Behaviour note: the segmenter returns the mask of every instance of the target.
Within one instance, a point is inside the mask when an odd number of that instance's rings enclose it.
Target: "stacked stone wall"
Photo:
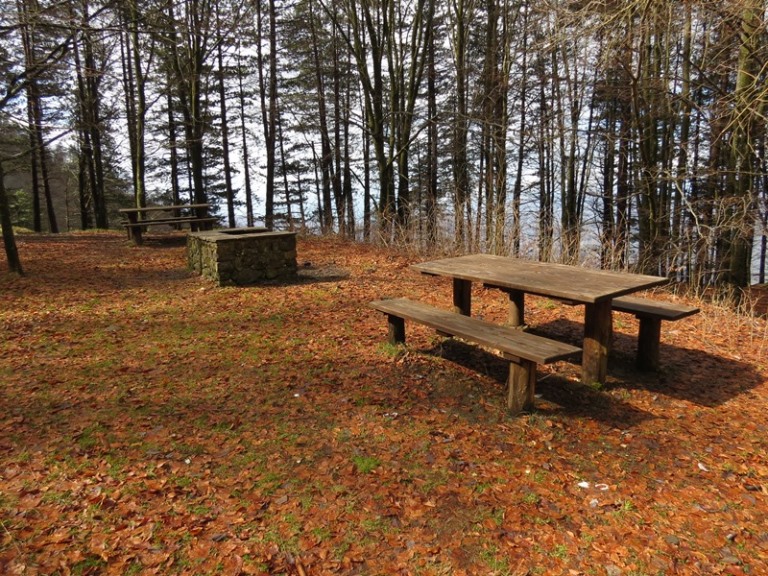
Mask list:
[[[296,234],[292,232],[272,232],[259,229],[230,229],[188,234],[187,248],[188,266],[192,271],[214,280],[221,286],[246,285],[264,282],[274,282],[294,279],[297,275],[296,250]]]

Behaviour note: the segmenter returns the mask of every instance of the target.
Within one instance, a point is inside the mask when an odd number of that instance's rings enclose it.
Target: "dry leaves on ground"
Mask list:
[[[504,412],[504,363],[490,354],[409,325],[407,347],[387,346],[385,319],[366,305],[372,299],[405,295],[448,306],[450,284],[408,271],[416,256],[333,239],[301,238],[298,253],[305,277],[292,284],[221,288],[186,271],[184,243],[152,241],[136,248],[114,233],[18,237],[27,277],[0,276],[0,568],[7,574],[649,574],[768,574],[767,330],[765,320],[735,316],[705,303],[701,315],[664,327],[661,374],[643,374],[632,368],[637,325],[631,316],[616,314],[614,351],[608,384],[599,390],[578,383],[578,365],[563,363],[540,369],[536,412],[512,418]],[[531,297],[527,321],[538,333],[579,342],[581,310]],[[487,318],[503,321],[505,300],[497,291],[475,288],[475,311]]]

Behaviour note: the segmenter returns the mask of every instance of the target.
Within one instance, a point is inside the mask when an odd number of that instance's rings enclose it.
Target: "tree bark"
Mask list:
[[[5,176],[2,162],[0,159],[0,224],[9,271],[23,276],[23,268],[19,256],[14,234],[12,221],[4,181]]]

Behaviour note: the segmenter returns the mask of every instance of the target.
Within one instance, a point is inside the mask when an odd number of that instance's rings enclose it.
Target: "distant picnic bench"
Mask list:
[[[218,219],[208,215],[210,204],[204,203],[193,204],[162,206],[151,206],[119,209],[119,213],[127,218],[120,224],[126,229],[128,238],[133,240],[135,244],[140,245],[143,241],[143,234],[149,226],[155,226],[162,225],[178,227],[185,224],[189,224],[191,231],[210,230]]]

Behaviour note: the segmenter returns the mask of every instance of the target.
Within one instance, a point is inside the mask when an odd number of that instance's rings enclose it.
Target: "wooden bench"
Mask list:
[[[699,313],[699,308],[679,304],[629,296],[624,296],[612,299],[612,310],[634,314],[639,320],[639,327],[637,361],[638,368],[645,370],[659,370],[659,352],[662,321],[674,321]]]
[[[143,240],[142,235],[148,226],[168,225],[177,226],[188,223],[192,231],[211,229],[218,219],[207,215],[210,204],[189,204],[187,205],[159,206],[150,206],[139,208],[127,208],[118,210],[128,219],[121,224],[126,229],[129,239],[132,239],[139,246]]]
[[[440,334],[446,336],[456,336],[500,351],[503,358],[510,361],[510,366],[508,379],[507,406],[512,414],[533,408],[537,364],[546,364],[582,353],[581,349],[573,346],[528,333],[521,330],[489,323],[479,319],[440,309],[404,298],[373,301],[370,305],[375,309],[386,314],[388,318],[389,340],[392,344],[405,342],[404,320],[416,322],[433,328]]]

